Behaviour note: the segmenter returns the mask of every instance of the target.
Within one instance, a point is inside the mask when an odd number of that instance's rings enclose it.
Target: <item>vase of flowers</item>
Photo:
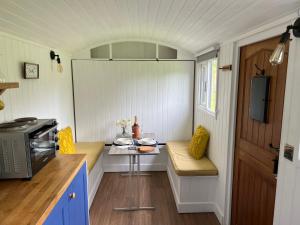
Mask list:
[[[131,137],[131,134],[127,133],[127,127],[130,126],[131,126],[131,120],[129,119],[120,119],[122,120],[117,120],[116,123],[116,125],[120,127],[121,129],[121,137]]]

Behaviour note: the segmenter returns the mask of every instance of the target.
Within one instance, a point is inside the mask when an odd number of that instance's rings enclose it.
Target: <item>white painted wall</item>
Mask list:
[[[10,89],[5,91],[0,97],[6,105],[4,110],[0,111],[0,122],[7,121],[20,117],[31,116],[35,116],[39,118],[55,118],[58,120],[60,127],[69,126],[73,127],[73,123],[72,83],[71,76],[70,55],[57,51],[60,55],[64,69],[63,73],[59,74],[56,69],[56,62],[52,65],[49,54],[51,49],[47,47],[36,44],[4,33],[0,33],[0,78],[4,79],[8,82],[19,82],[20,87],[17,89]],[[39,64],[40,70],[40,78],[33,80],[23,79],[23,62],[35,63]]]
[[[300,100],[299,102],[300,91],[300,38],[293,40],[290,44],[288,71],[285,102],[283,127],[279,168],[276,202],[274,225],[299,225],[300,221],[300,216],[299,212],[300,206],[300,152],[299,148],[300,142]],[[283,157],[283,148],[285,144],[289,144],[295,147],[294,159],[293,163]]]
[[[210,134],[210,139],[208,153],[210,159],[214,162],[218,169],[219,173],[218,180],[216,183],[216,190],[214,196],[214,201],[222,217],[224,216],[225,205],[226,185],[227,173],[226,175],[227,167],[228,143],[229,134],[228,130],[229,124],[229,114],[231,98],[230,99],[232,80],[232,72],[219,70],[218,79],[217,107],[217,113],[215,117],[199,108],[195,105],[195,128],[201,124],[209,130]],[[220,46],[219,61],[219,65],[224,65],[231,64],[233,59],[233,43],[229,43]],[[195,102],[198,102],[198,95]]]
[[[87,60],[73,60],[73,67],[77,139],[79,141],[94,141],[101,140],[111,144],[117,133],[122,129],[116,126],[116,120],[121,119],[132,119],[136,114],[138,117],[143,133],[155,133],[158,141],[163,142],[174,140],[187,140],[191,138],[192,132],[193,87],[194,73],[194,61],[109,61]]]
[[[293,23],[298,14],[294,13],[270,24],[266,24],[246,34],[237,37],[220,45],[220,65],[233,64],[233,72],[227,72],[219,71],[217,119],[196,108],[195,114],[196,116],[195,125],[203,124],[211,132],[211,136],[209,150],[209,156],[218,168],[220,173],[215,198],[216,203],[220,210],[224,214],[223,225],[230,225],[231,201],[232,161],[234,146],[234,138],[235,120],[238,68],[237,64],[239,60],[238,51],[238,47],[276,36],[285,31],[286,26]],[[299,62],[300,54],[300,39],[294,39],[290,45],[290,50],[287,79],[283,124],[278,182],[275,210],[274,225],[298,225],[300,220],[299,208],[300,206],[300,160],[299,156],[300,134],[299,123],[300,125],[300,105],[298,96],[300,95],[300,66]],[[283,147],[285,143],[294,145],[296,150],[294,162],[290,162],[283,158]]]

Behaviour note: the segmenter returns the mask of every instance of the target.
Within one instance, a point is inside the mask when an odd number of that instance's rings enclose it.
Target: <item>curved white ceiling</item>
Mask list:
[[[134,39],[151,40],[170,44],[194,53],[204,48],[247,31],[251,28],[267,22],[271,22],[273,18],[278,18],[300,7],[300,0],[0,0],[0,31],[10,33],[39,43],[73,52],[94,44],[113,40],[126,39]]]

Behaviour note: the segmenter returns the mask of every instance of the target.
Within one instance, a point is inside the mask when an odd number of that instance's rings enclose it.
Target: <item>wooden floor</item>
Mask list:
[[[140,201],[141,205],[153,205],[157,208],[153,211],[138,211],[122,212],[113,210],[114,207],[127,207],[130,203],[130,194],[129,190],[136,190],[136,186],[130,187],[129,186],[129,177],[120,176],[120,173],[105,173],[102,179],[101,183],[90,210],[90,215],[91,225],[220,225],[216,217],[213,213],[178,214],[169,181],[166,172],[151,172],[152,176],[141,176],[140,183]],[[133,181],[135,185],[137,184],[137,180],[134,176]],[[134,197],[135,202],[139,200]]]

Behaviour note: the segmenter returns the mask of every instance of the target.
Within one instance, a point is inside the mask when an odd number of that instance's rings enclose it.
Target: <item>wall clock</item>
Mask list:
[[[39,77],[39,66],[38,64],[30,63],[24,63],[24,79],[38,79]]]

